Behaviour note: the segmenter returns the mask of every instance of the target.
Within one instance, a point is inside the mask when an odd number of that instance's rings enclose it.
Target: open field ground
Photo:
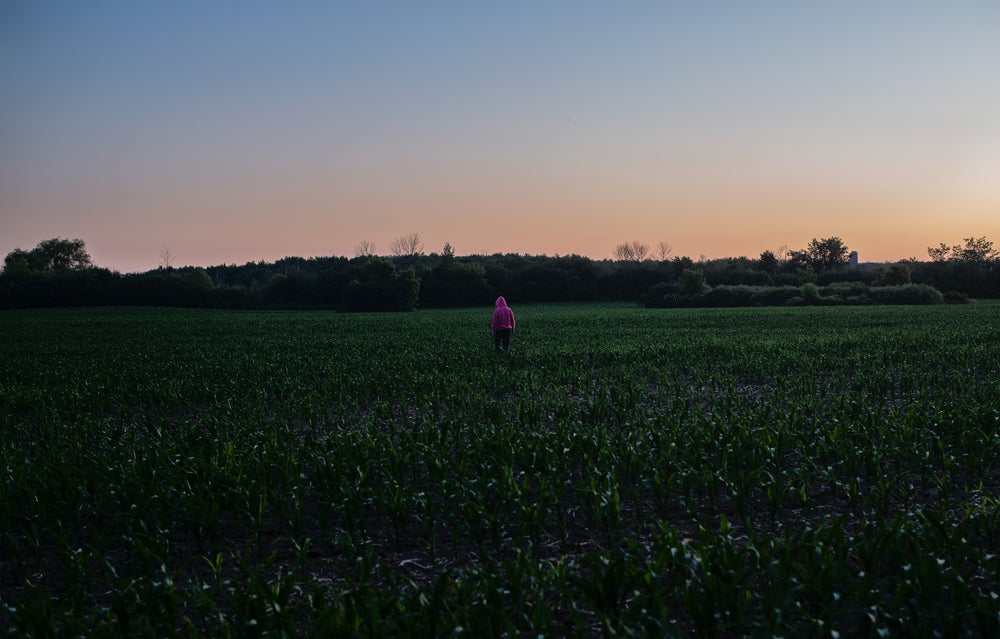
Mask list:
[[[487,329],[492,308],[382,315],[132,309],[9,311],[0,315],[0,634],[11,636],[469,636],[997,636],[1000,625],[1000,303],[982,302],[965,306],[646,310],[625,306],[513,306],[519,322],[510,353],[494,354]]]

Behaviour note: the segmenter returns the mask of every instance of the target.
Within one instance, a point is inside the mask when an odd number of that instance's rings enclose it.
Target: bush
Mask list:
[[[723,307],[829,305],[904,304],[938,304],[948,301],[954,303],[966,303],[969,297],[952,291],[947,298],[930,285],[914,284],[896,286],[870,287],[860,281],[843,281],[822,288],[813,283],[807,283],[799,287],[789,286],[774,287],[741,285],[720,285],[694,295],[686,294],[681,282],[661,282],[649,288],[640,298],[639,303],[646,308],[688,307]]]
[[[755,293],[751,298],[750,305],[755,306],[773,306],[786,305],[789,301],[799,296],[800,288],[796,286],[778,286],[774,287],[759,287]]]
[[[678,279],[681,294],[689,296],[699,295],[708,291],[709,287],[706,283],[704,272],[700,270],[692,269],[684,269]]]
[[[829,284],[822,289],[823,296],[838,296],[844,298],[848,298],[866,296],[869,292],[869,288],[864,282],[858,281],[843,281]]]
[[[783,287],[788,286],[797,287],[804,283],[796,273],[782,272],[780,273],[776,273],[772,275],[772,281],[774,285]]]
[[[889,267],[884,276],[884,281],[886,285],[903,285],[911,283],[911,272],[909,266],[904,263],[896,263]]]
[[[640,305],[647,308],[662,308],[676,304],[666,304],[666,297],[677,297],[679,292],[679,287],[676,282],[659,282],[648,289],[640,296],[639,301]]]
[[[705,292],[698,296],[696,302],[698,306],[715,307],[735,307],[750,306],[752,298],[760,288],[747,285],[721,285],[715,287],[710,290]]]
[[[796,269],[796,274],[800,281],[804,283],[816,283],[818,276],[810,266],[801,267]]]
[[[232,309],[246,309],[253,308],[255,300],[253,292],[249,287],[243,286],[223,286],[213,289],[211,297],[211,305],[213,308]]]
[[[968,304],[971,300],[966,292],[952,290],[944,294],[944,302],[950,304]]]
[[[870,289],[870,295],[877,303],[884,304],[910,305],[939,304],[944,303],[944,297],[941,292],[931,286],[924,284],[907,284],[905,285],[878,287]]]
[[[822,304],[822,298],[820,292],[820,288],[814,283],[808,282],[803,284],[800,290],[802,299],[804,300],[806,304],[813,305],[817,305]]]
[[[874,269],[844,269],[830,270],[817,274],[815,281],[821,288],[832,284],[860,282],[861,283],[870,284],[878,278],[878,272]]]
[[[840,305],[847,304],[851,305],[868,304],[872,302],[868,285],[861,281],[844,281],[837,282],[821,288],[821,294],[823,297],[823,303],[829,305]]]

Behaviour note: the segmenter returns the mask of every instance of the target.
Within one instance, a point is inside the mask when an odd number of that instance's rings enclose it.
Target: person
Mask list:
[[[515,325],[515,321],[513,312],[506,302],[505,297],[499,296],[495,303],[496,308],[493,314],[491,325],[491,329],[495,344],[496,351],[500,353],[501,345],[504,351],[509,351],[510,341]]]

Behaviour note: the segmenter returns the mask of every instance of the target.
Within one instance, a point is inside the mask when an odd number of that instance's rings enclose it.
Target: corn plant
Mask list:
[[[55,309],[0,312],[0,633],[11,637],[76,636],[995,636],[1000,629],[1000,394],[1000,303],[985,301],[959,307],[830,307],[648,310],[622,305],[525,306],[510,353],[497,354],[483,334],[483,309],[374,314],[126,309]]]

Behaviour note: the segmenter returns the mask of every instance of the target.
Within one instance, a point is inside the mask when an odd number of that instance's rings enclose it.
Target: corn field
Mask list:
[[[509,353],[494,353],[488,324],[492,308],[388,314],[208,311],[122,308],[0,312],[0,634],[12,637],[710,637],[999,636],[1000,612],[1000,302],[965,305],[646,310],[622,305],[516,306],[518,324]]]

